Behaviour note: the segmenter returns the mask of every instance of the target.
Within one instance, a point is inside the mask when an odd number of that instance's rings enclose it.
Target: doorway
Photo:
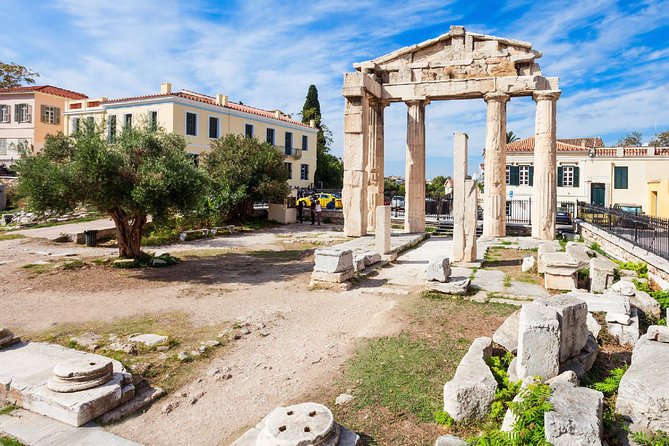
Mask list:
[[[591,183],[591,204],[601,206],[605,206],[605,185],[602,183]]]

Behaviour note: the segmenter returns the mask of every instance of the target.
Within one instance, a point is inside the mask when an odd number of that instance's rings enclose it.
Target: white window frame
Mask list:
[[[520,165],[519,168],[519,185],[529,185],[529,176],[530,166],[528,165]]]
[[[186,136],[190,136],[197,137],[198,135],[198,128],[199,118],[198,113],[190,111],[185,111],[184,120],[184,133]],[[195,134],[189,134],[188,131],[188,115],[191,114],[195,116]]]
[[[11,116],[11,112],[10,111],[11,107],[8,105],[3,105],[0,105],[0,123],[10,123]]]
[[[131,113],[124,113],[123,116],[123,128],[130,127],[131,128],[133,124],[133,114]],[[129,126],[128,125],[128,117],[130,120]]]
[[[570,165],[568,166],[563,166],[563,170],[562,187],[574,187],[574,170],[575,166]]]
[[[49,105],[45,105],[45,109],[46,119],[43,123],[54,125],[56,125],[56,118],[57,112],[56,110],[60,108],[55,106]]]
[[[221,118],[218,116],[212,115],[208,115],[207,135],[209,139],[219,139],[221,138]],[[217,120],[217,129],[216,127],[217,136],[214,138],[212,138],[210,134],[211,128],[211,120],[212,118]]]
[[[506,178],[505,183],[506,185],[510,185],[510,165],[507,164],[506,167],[506,171],[505,169],[506,174]]]
[[[74,134],[78,132],[81,128],[81,118],[79,117],[73,117],[71,120],[71,134]]]
[[[20,114],[18,118],[18,122],[21,123],[30,123],[31,121],[30,108],[29,104],[25,103],[21,103],[23,104],[18,104],[19,106]]]
[[[301,164],[301,166],[300,179],[303,180],[308,181],[309,179],[309,164]],[[306,172],[306,176],[305,174]]]
[[[276,128],[272,127],[267,127],[266,130],[265,135],[265,139],[267,143],[272,145],[275,146],[276,146],[276,135],[277,133]],[[267,141],[267,133],[270,130],[272,130],[273,141]]]
[[[159,127],[159,115],[158,110],[151,110],[151,109],[147,111],[147,124],[150,129],[152,124],[150,119],[151,113],[155,113],[156,119],[154,124],[156,129]]]
[[[309,149],[309,140],[308,135],[302,135],[302,151],[308,151]]]

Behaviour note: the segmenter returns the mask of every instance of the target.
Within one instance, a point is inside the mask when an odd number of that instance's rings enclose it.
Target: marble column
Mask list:
[[[486,143],[485,147],[483,225],[483,236],[498,237],[506,235],[506,155],[505,151],[506,139],[506,105],[510,95],[502,93],[487,93],[484,98],[487,104]]]
[[[347,84],[350,80],[351,84],[362,81],[353,73],[345,78],[345,93],[344,130],[344,173],[342,197],[344,220],[344,235],[349,236],[362,236],[367,234],[367,195],[368,181],[367,174],[368,152],[368,99],[363,88],[356,88]]]
[[[391,249],[391,206],[387,205],[379,205],[376,210],[376,221],[375,244],[376,253],[377,252],[382,255],[388,254]]]
[[[464,219],[463,223],[464,229],[464,234],[463,253],[461,262],[466,263],[472,263],[477,261],[477,236],[478,204],[479,190],[477,182],[470,179],[464,181]]]
[[[384,108],[389,104],[373,97],[370,101],[368,119],[368,130],[369,134],[368,143],[368,166],[367,170],[368,174],[368,207],[367,211],[368,217],[367,221],[368,231],[374,231],[376,227],[376,210],[377,206],[383,206],[384,202]]]
[[[534,174],[533,178],[531,218],[532,224],[532,237],[541,240],[554,240],[556,233],[557,198],[557,188],[556,173],[557,165],[556,154],[557,150],[556,143],[556,104],[561,92],[554,89],[554,91],[539,91],[532,94],[536,104],[536,108],[534,160]]]
[[[407,114],[407,143],[405,197],[405,210],[404,231],[410,233],[425,232],[425,110],[426,100],[412,100],[406,102],[408,107]]]
[[[453,182],[453,250],[451,261],[456,262],[462,262],[464,258],[465,240],[465,228],[464,224],[465,218],[465,184],[468,168],[468,134],[457,132],[454,135],[454,146],[453,163],[454,167]]]

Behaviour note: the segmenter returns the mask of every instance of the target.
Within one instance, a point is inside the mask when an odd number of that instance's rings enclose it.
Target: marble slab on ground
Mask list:
[[[551,294],[541,286],[536,284],[529,283],[516,281],[511,281],[511,287],[506,287],[504,293],[514,295],[528,297],[549,297]]]
[[[0,351],[0,399],[18,406],[74,426],[80,426],[125,402],[134,396],[134,386],[131,381],[131,376],[119,362],[102,356],[70,349],[57,345],[42,343],[19,343]],[[58,363],[75,359],[102,361],[112,361],[113,369],[112,379],[104,385],[83,391],[68,393],[54,392],[47,387],[47,380],[53,376],[53,369]]]
[[[20,409],[7,415],[0,415],[0,432],[15,438],[25,445],[54,446],[87,446],[94,445],[117,446],[141,446],[140,444],[109,433],[98,427],[74,427],[41,415]]]
[[[393,232],[391,235],[391,252],[399,252],[409,247],[416,245],[426,238],[427,235],[423,233],[409,233]],[[376,251],[375,246],[375,238],[373,234],[352,239],[347,241],[330,247],[330,249],[349,249],[355,253],[358,252]]]
[[[506,291],[504,284],[505,273],[501,271],[493,270],[480,269],[476,271],[473,281],[472,279],[472,285],[489,292],[501,293]]]

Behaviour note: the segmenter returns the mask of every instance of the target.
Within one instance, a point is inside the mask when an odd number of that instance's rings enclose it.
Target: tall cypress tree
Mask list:
[[[314,185],[319,187],[322,183],[323,188],[340,188],[343,184],[343,163],[341,159],[329,153],[332,140],[330,132],[326,125],[322,123],[320,103],[318,97],[318,91],[315,85],[310,85],[305,101],[302,112],[302,122],[308,125],[311,119],[315,120],[318,131],[317,140],[317,167],[314,178]]]

